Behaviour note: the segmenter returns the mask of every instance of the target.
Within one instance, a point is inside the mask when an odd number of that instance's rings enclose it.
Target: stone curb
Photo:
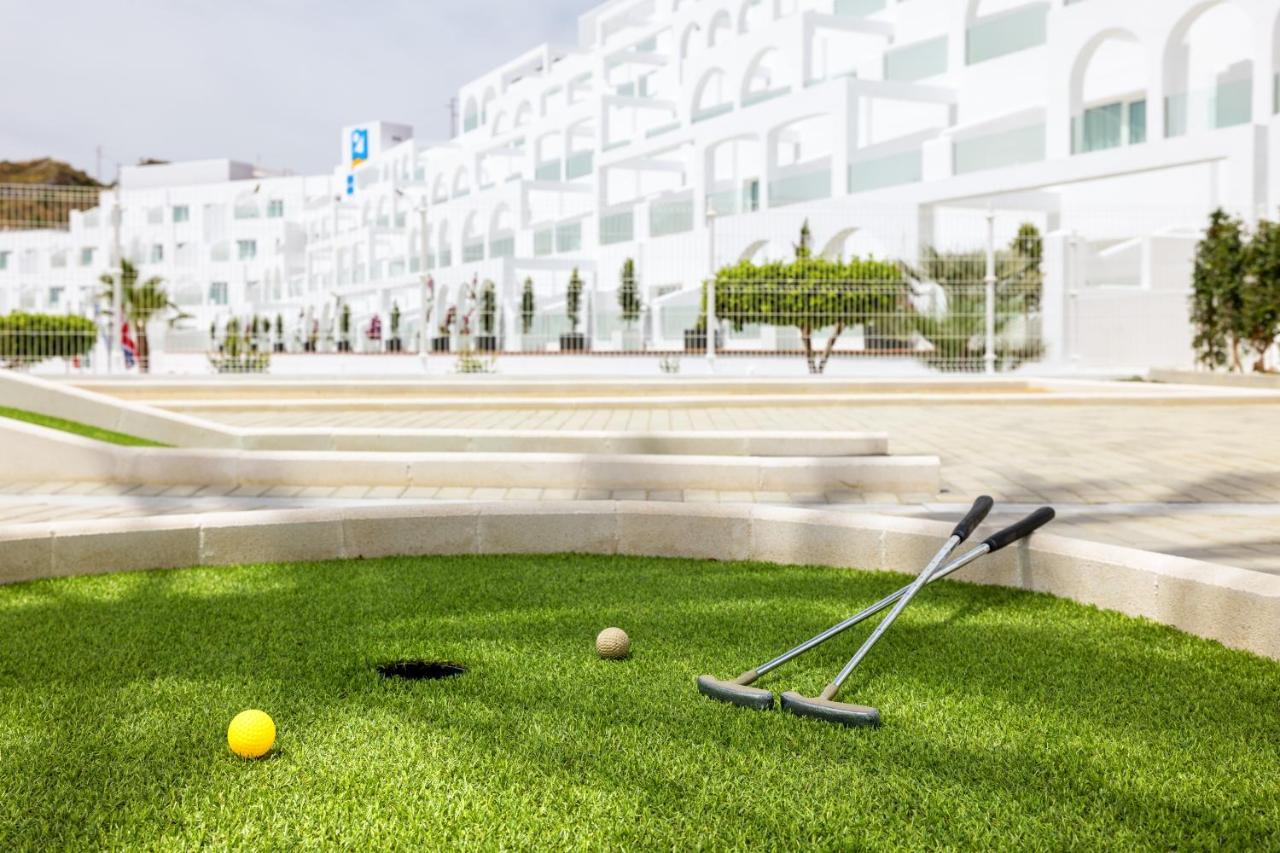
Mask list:
[[[949,524],[911,519],[776,507],[615,502],[583,503],[542,501],[369,507],[335,510],[297,510],[15,526],[0,531],[0,584],[116,571],[395,556],[569,552],[761,561],[901,572],[918,571],[950,530]],[[1148,619],[1243,650],[1280,660],[1280,578],[1213,564],[1043,534],[966,569],[960,580],[1036,591]]]

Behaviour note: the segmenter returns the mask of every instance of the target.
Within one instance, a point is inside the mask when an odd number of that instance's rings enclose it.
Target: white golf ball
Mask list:
[[[596,637],[596,648],[600,658],[608,660],[618,660],[626,658],[629,654],[630,648],[630,639],[623,629],[612,627],[604,630]]]

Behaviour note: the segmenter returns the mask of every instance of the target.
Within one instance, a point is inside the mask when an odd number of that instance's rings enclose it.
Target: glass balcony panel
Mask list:
[[[771,181],[769,185],[769,198],[771,206],[776,207],[830,198],[831,194],[831,179],[830,170],[825,167],[819,170],[790,175]]]
[[[689,232],[693,229],[693,198],[686,197],[675,199],[655,202],[650,205],[650,235],[656,237]]]
[[[850,164],[848,183],[850,193],[854,193],[920,182],[923,174],[923,154],[921,150],[909,150],[856,161]]]
[[[977,19],[969,27],[966,34],[966,62],[971,65],[1042,45],[1046,42],[1049,3],[1036,3],[1031,5]]]
[[[883,59],[883,75],[886,80],[909,82],[940,75],[947,71],[947,38],[944,36],[900,47],[886,52]]]
[[[599,219],[600,243],[604,246],[624,242],[634,239],[634,211],[627,210],[603,215]]]
[[[1045,125],[1039,124],[992,133],[978,137],[955,141],[953,149],[953,166],[955,174],[964,174],[1043,160],[1045,156]]]

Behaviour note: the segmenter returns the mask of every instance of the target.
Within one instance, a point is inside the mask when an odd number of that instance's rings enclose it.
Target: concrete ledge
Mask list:
[[[0,584],[123,570],[424,554],[565,552],[769,561],[904,572],[916,572],[951,530],[946,523],[786,508],[646,503],[532,503],[418,505],[340,510],[304,510],[10,527],[0,532]],[[956,579],[1037,591],[1153,620],[1237,648],[1280,660],[1280,578],[1201,562],[1040,534],[1028,542],[969,567]]]
[[[119,447],[19,422],[0,422],[0,467],[6,479],[17,482],[82,481],[167,485],[196,484],[216,486],[423,486],[483,488],[536,488],[769,491],[819,493],[863,490],[904,494],[937,492],[941,467],[937,457],[896,457],[768,458],[721,456],[609,455],[550,453],[372,453],[308,451],[245,451]]]
[[[1156,369],[1151,371],[1149,378],[1154,382],[1176,385],[1200,386],[1218,388],[1252,389],[1260,391],[1280,391],[1280,375],[1272,374],[1234,374],[1193,371]]]
[[[626,455],[670,455],[800,457],[884,456],[890,451],[887,434],[831,431],[680,431],[658,432],[518,430],[463,430],[441,429],[408,430],[322,429],[241,430],[241,447],[250,450],[306,450],[384,452],[551,453]]]

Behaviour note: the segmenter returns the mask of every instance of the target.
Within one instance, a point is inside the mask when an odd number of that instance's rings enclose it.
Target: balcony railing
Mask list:
[[[971,65],[1042,45],[1046,42],[1049,3],[1041,2],[998,13],[975,20],[969,27],[966,34],[966,62]]]
[[[953,142],[953,168],[956,175],[1041,161],[1045,158],[1046,138],[1045,125],[1041,123],[959,140]]]
[[[1252,79],[1241,79],[1220,83],[1215,89],[1170,95],[1165,100],[1165,135],[1169,138],[1179,137],[1194,132],[1232,127],[1248,123],[1252,118]]]

